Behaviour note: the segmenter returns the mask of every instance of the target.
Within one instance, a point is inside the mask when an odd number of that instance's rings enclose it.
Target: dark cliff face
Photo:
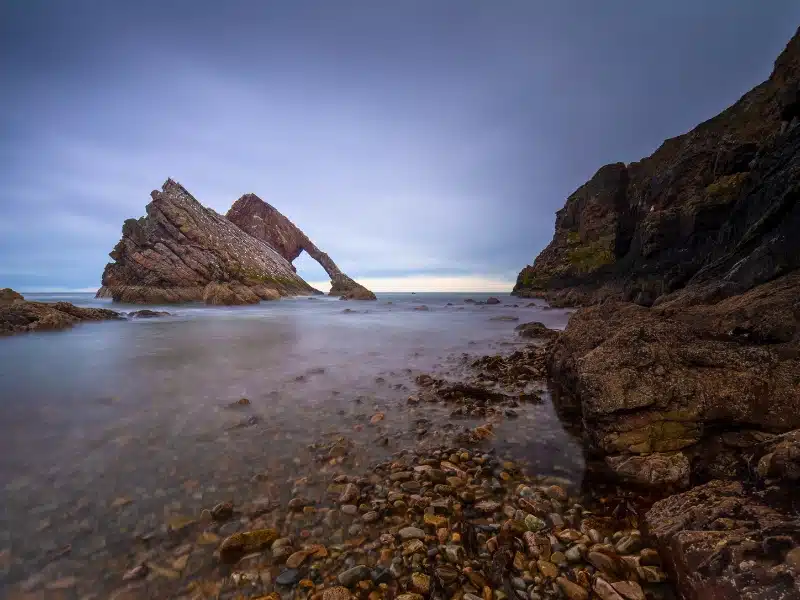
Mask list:
[[[227,219],[202,205],[178,183],[168,179],[161,191],[152,192],[152,202],[146,206],[147,216],[125,221],[121,240],[110,254],[114,262],[106,266],[98,296],[111,297],[116,301],[136,303],[153,303],[201,301],[211,304],[243,304],[278,298],[282,295],[316,292],[297,275],[290,263],[270,246],[246,233]]]
[[[294,261],[304,250],[321,265],[331,279],[332,287],[329,295],[342,296],[349,299],[375,300],[375,295],[343,273],[329,256],[318,248],[309,238],[286,217],[269,204],[253,194],[246,194],[236,201],[226,215],[230,221],[255,238],[263,241],[278,252],[288,261]]]
[[[519,295],[543,295],[567,304],[589,303],[610,297],[649,305],[684,287],[716,280],[727,284],[726,295],[735,294],[800,267],[800,240],[790,233],[800,226],[797,197],[800,178],[800,93],[800,34],[796,34],[776,61],[770,78],[743,96],[737,103],[688,133],[666,141],[653,155],[636,163],[606,165],[592,179],[573,193],[557,214],[554,238],[532,264],[521,271],[513,292]]]

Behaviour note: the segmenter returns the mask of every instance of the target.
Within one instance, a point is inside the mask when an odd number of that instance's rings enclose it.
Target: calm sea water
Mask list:
[[[485,300],[490,294],[382,294],[376,303],[345,302],[325,297],[286,299],[254,306],[225,308],[188,305],[162,308],[173,315],[158,319],[83,324],[69,331],[30,334],[0,339],[0,490],[5,490],[0,523],[0,550],[9,549],[12,560],[4,576],[17,581],[50,564],[53,554],[69,544],[73,561],[101,560],[123,550],[126,539],[158,526],[167,510],[192,514],[224,498],[239,501],[260,494],[287,499],[297,478],[316,473],[315,444],[343,437],[357,450],[354,469],[424,439],[434,443],[449,422],[448,408],[431,405],[410,408],[405,400],[417,390],[413,378],[420,373],[457,374],[465,369],[465,356],[512,351],[521,343],[514,333],[515,322],[489,320],[498,315],[519,316],[519,322],[538,321],[559,329],[566,324],[568,312],[526,306],[529,302],[502,295],[499,307],[464,304],[465,299]],[[497,444],[532,461],[538,469],[579,479],[582,466],[578,445],[564,430],[547,402],[499,425]],[[27,294],[28,299],[46,301],[66,300],[81,306],[112,306],[87,294]],[[369,425],[369,417],[379,410],[387,416],[377,427]],[[244,396],[250,405],[233,409],[228,405]],[[112,505],[119,497],[132,501],[122,510]],[[116,305],[116,310],[135,310],[143,307]]]

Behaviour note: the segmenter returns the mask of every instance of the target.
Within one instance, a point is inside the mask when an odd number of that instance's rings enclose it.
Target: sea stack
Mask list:
[[[246,194],[236,201],[226,215],[228,219],[250,235],[266,243],[291,263],[304,251],[321,265],[331,279],[331,289],[329,294],[349,299],[368,300],[376,300],[374,293],[356,282],[341,271],[328,254],[322,251],[296,226],[275,208],[254,194]]]
[[[169,178],[160,189],[151,193],[152,201],[146,206],[146,217],[125,220],[121,239],[110,254],[114,261],[105,267],[98,297],[109,297],[118,302],[156,304],[196,301],[223,305],[250,304],[283,296],[319,293],[300,277],[291,263],[300,251],[292,255],[278,244],[288,233],[300,240],[300,245],[321,262],[334,281],[333,293],[358,295],[360,286],[342,274],[328,256],[317,249],[300,230],[274,209],[273,231],[266,227],[255,237],[227,218],[202,205],[179,183]],[[353,283],[344,291],[338,281]]]

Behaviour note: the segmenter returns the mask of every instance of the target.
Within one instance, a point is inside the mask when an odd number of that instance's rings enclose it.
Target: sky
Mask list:
[[[242,193],[255,192],[290,218],[349,275],[378,291],[509,291],[517,274],[552,238],[555,210],[604,163],[634,161],[653,152],[661,142],[716,114],[769,75],[773,62],[800,23],[800,3],[795,0],[674,0],[667,2],[572,0],[225,0],[136,0],[0,0],[0,284],[24,291],[96,289],[125,218],[142,216],[151,191],[172,176],[204,204],[223,214]],[[303,277],[321,288],[327,279],[323,270],[304,254],[294,262]]]

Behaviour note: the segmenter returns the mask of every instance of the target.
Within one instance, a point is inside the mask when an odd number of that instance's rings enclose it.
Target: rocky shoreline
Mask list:
[[[175,514],[166,505],[164,522],[135,528],[128,544],[82,567],[69,546],[53,550],[52,563],[39,573],[11,586],[10,598],[114,598],[118,600],[153,598],[243,598],[386,599],[456,598],[463,600],[623,599],[670,598],[673,590],[658,553],[643,534],[643,510],[653,502],[650,496],[608,484],[581,487],[580,482],[529,471],[530,461],[496,449],[495,428],[504,421],[516,423],[519,414],[543,401],[547,339],[559,335],[539,324],[521,328],[529,345],[510,353],[463,358],[464,374],[424,374],[416,377],[417,391],[393,410],[408,412],[416,428],[416,440],[401,444],[389,458],[359,467],[359,449],[342,436],[313,445],[316,465],[304,478],[277,482],[280,488],[292,487],[289,500],[277,500],[282,494],[260,496],[241,489],[236,502],[220,502],[194,514]],[[424,416],[431,410],[450,411],[451,426],[431,437]],[[381,430],[388,413],[375,412],[366,425]],[[131,510],[132,498],[119,497],[112,504],[120,511]],[[249,400],[233,402],[229,410],[248,412]]]
[[[67,302],[46,303],[26,301],[22,295],[9,288],[0,290],[0,336],[35,331],[50,331],[66,329],[81,322],[90,321],[115,320],[125,318],[119,312],[106,309],[82,308]]]

